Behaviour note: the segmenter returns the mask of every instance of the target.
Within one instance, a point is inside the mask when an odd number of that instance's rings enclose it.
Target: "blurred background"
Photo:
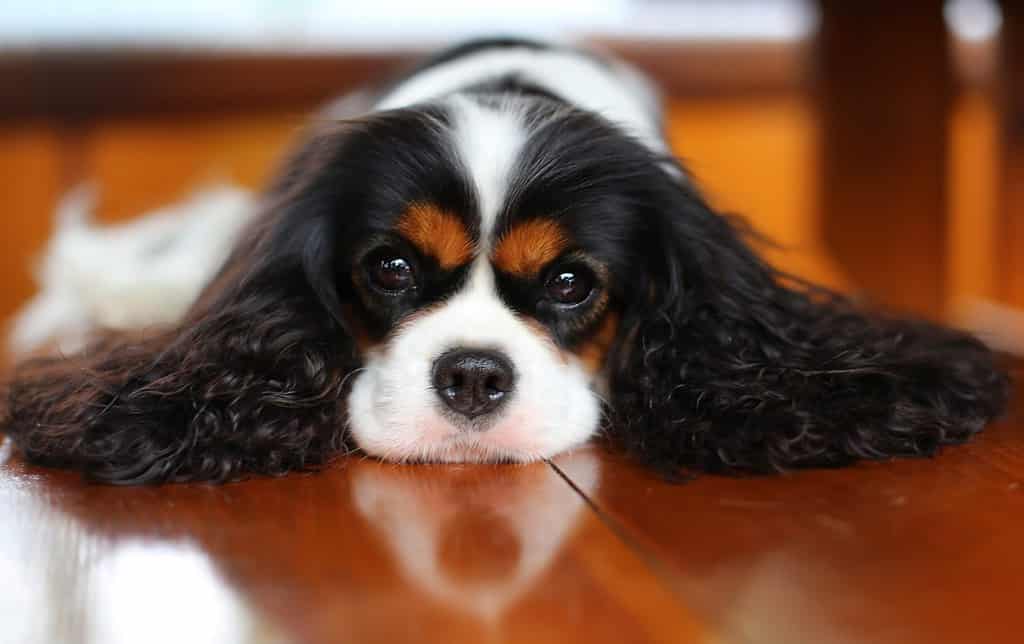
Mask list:
[[[35,291],[31,265],[52,230],[54,208],[65,191],[87,180],[100,187],[99,220],[116,222],[171,202],[211,182],[228,181],[259,188],[305,117],[326,101],[364,82],[384,79],[424,51],[475,35],[514,34],[579,40],[616,52],[652,76],[667,95],[670,140],[718,207],[744,214],[779,245],[764,252],[781,268],[896,311],[946,320],[972,328],[1004,348],[1024,352],[1024,3],[969,0],[905,2],[820,0],[432,0],[325,1],[321,0],[96,1],[8,0],[0,10],[0,173],[4,178],[0,219],[0,318],[6,319]]]

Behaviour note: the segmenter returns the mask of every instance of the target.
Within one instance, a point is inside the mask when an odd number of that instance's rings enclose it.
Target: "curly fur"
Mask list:
[[[941,445],[963,443],[1006,408],[1009,381],[989,349],[970,335],[922,321],[889,319],[860,312],[843,297],[778,273],[758,259],[746,241],[749,231],[741,221],[713,212],[697,193],[668,187],[663,198],[675,204],[651,234],[650,299],[642,301],[629,312],[612,377],[613,436],[643,462],[671,476],[683,470],[768,472],[803,466],[837,466],[861,459],[934,454]]]
[[[277,474],[322,464],[343,447],[341,393],[348,367],[343,359],[352,349],[333,339],[339,337],[303,297],[281,298],[282,293],[254,288],[193,326],[139,341],[109,340],[72,359],[45,359],[29,362],[18,370],[10,388],[8,430],[30,461],[79,469],[97,480],[120,483],[196,480],[227,481],[251,472]]]

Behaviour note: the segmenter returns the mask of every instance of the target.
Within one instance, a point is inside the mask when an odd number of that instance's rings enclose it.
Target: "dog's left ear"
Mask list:
[[[225,481],[251,473],[276,474],[321,464],[344,447],[343,389],[346,377],[358,364],[356,346],[341,314],[341,297],[333,254],[341,205],[331,191],[339,179],[324,172],[340,149],[343,131],[315,134],[300,147],[264,199],[264,210],[184,320],[173,328],[139,337],[112,336],[74,356],[32,360],[16,369],[8,390],[6,415],[0,425],[31,462],[75,468],[93,479],[122,484],[193,480]]]
[[[1009,382],[989,349],[970,335],[921,321],[904,321],[863,314],[842,297],[783,276],[766,265],[751,249],[742,223],[713,211],[693,188],[666,177],[657,179],[659,212],[650,213],[643,243],[648,252],[643,282],[625,312],[619,340],[611,356],[612,435],[644,462],[672,476],[684,471],[772,471],[801,466],[834,466],[862,458],[934,454],[941,445],[963,442],[1005,409]]]

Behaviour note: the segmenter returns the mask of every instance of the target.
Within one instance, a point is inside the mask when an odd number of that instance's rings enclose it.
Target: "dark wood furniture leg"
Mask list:
[[[1001,242],[998,275],[1002,290],[1000,294],[1007,302],[1019,308],[1024,307],[1024,8],[1019,3],[1003,2],[1004,21],[1001,36],[1001,69],[1002,155],[1001,200],[999,229]]]
[[[941,315],[946,286],[946,249],[948,119],[953,91],[948,34],[943,20],[942,2],[894,3],[881,0],[846,1],[824,0],[817,55],[816,85],[822,124],[822,191],[823,233],[830,249],[866,297],[888,308],[934,317]]]

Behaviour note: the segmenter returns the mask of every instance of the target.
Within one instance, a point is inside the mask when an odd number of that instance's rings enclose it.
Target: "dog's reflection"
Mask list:
[[[540,573],[546,569],[576,525],[586,502],[549,468],[541,465],[503,469],[457,468],[445,467],[414,471],[373,463],[362,463],[349,472],[353,504],[391,550],[407,580],[459,610],[486,621],[497,621],[504,610],[531,587]],[[591,452],[581,452],[559,458],[556,465],[586,494],[594,493],[599,482],[600,462]]]

